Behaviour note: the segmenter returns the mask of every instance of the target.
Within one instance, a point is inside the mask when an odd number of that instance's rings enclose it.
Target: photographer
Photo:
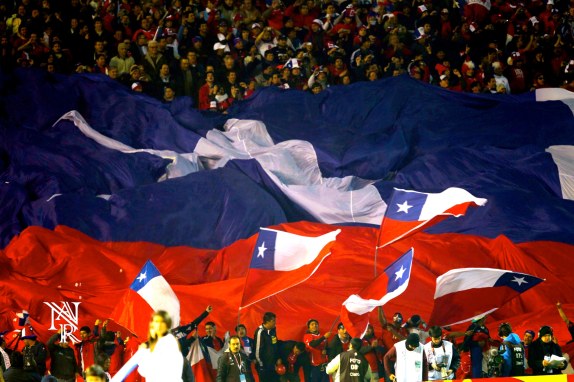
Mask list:
[[[428,380],[451,380],[455,378],[455,374],[460,365],[460,356],[452,342],[442,339],[443,332],[441,328],[437,326],[433,326],[428,331],[431,341],[424,345],[424,350],[427,361],[429,367]]]
[[[510,324],[506,323],[502,323],[499,327],[498,332],[499,336],[502,338],[503,342],[500,347],[499,352],[502,356],[503,360],[501,372],[501,376],[521,376],[525,375],[525,352],[520,340],[520,337],[515,333],[513,333]]]

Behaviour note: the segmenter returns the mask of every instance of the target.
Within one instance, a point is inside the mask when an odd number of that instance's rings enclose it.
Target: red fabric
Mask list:
[[[149,320],[154,311],[151,307],[138,293],[128,287],[128,288],[118,304],[110,316],[113,320],[134,334],[142,336],[146,339],[149,326]]]
[[[119,345],[116,340],[116,347],[111,357],[110,358],[110,362],[109,373],[113,376],[120,369],[123,364],[124,346]]]
[[[221,250],[206,250],[180,246],[171,248],[146,242],[123,243],[101,243],[73,229],[60,226],[53,230],[31,227],[22,232],[0,253],[3,259],[3,276],[0,280],[0,321],[12,326],[14,313],[25,308],[29,311],[32,325],[42,341],[46,341],[55,330],[50,330],[51,313],[43,301],[81,301],[79,312],[81,322],[92,322],[109,317],[145,262],[150,259],[156,264],[181,301],[189,301],[181,305],[181,320],[186,323],[197,317],[198,307],[215,306],[210,318],[222,330],[232,330],[238,322],[238,309],[256,236],[235,243]],[[570,283],[574,246],[555,242],[531,242],[514,244],[503,236],[492,239],[460,234],[427,234],[419,232],[379,250],[377,257],[378,274],[400,255],[412,247],[416,248],[409,286],[403,294],[385,305],[385,312],[401,311],[405,318],[418,313],[425,321],[431,314],[436,277],[451,269],[467,267],[484,267],[510,269],[544,278],[545,282],[508,302],[488,317],[487,324],[495,333],[499,323],[511,319],[516,333],[546,324],[552,326],[561,346],[570,338],[567,328],[556,311],[555,303],[560,300],[567,315],[574,318],[574,284]],[[307,316],[329,324],[337,319],[342,302],[350,295],[361,291],[373,278],[374,250],[378,229],[362,227],[338,227],[342,230],[331,248],[332,254],[327,257],[317,272],[306,282],[240,311],[239,320],[252,330],[260,324],[263,313],[270,310],[276,313],[279,339],[302,339]],[[301,222],[281,225],[274,228],[299,234],[318,235],[332,231],[334,226]],[[369,320],[377,326],[376,312],[372,312]],[[452,330],[465,330],[465,325]],[[139,337],[145,339],[147,332]]]
[[[79,344],[76,344],[76,349],[78,365],[84,370],[95,363],[95,343],[96,339],[91,335],[88,339]]]

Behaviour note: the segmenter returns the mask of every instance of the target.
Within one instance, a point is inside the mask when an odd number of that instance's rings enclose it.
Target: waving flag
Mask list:
[[[457,217],[464,215],[469,206],[473,205],[482,206],[486,203],[486,199],[480,198],[476,198],[464,189],[452,187],[442,192],[437,194],[398,189],[395,188],[387,208],[381,227],[380,246],[383,247],[403,238],[408,235],[416,232],[428,225],[437,217],[451,215]]]
[[[369,321],[368,313],[377,307],[385,305],[389,301],[403,293],[408,287],[411,271],[414,252],[412,248],[386,268],[383,273],[374,280],[362,291],[358,294],[351,295],[348,299],[344,301],[341,310],[341,319],[348,333],[353,337],[361,337],[366,331]]]
[[[189,352],[187,356],[188,361],[189,361],[196,381],[213,382],[213,377],[208,364],[204,356],[199,339],[196,339],[192,344]],[[215,367],[217,369],[217,363]]]
[[[281,292],[303,282],[313,275],[326,257],[330,255],[330,249],[340,230],[333,231],[318,237],[308,237],[275,230],[262,228],[259,233],[256,245],[253,253],[240,308],[244,308],[257,302]]]
[[[24,310],[22,312],[18,312],[16,315],[18,319],[18,326],[22,326],[22,327],[28,324],[29,324],[29,315],[28,311]]]
[[[152,262],[149,259],[142,268],[138,276],[133,282],[123,298],[122,303],[118,305],[112,314],[112,318],[121,325],[135,334],[146,339],[150,318],[154,311],[161,310],[167,311],[172,319],[172,327],[179,327],[180,317],[180,307],[179,300],[169,284]]]
[[[498,269],[484,268],[465,268],[451,270],[437,278],[434,299],[434,307],[429,322],[433,325],[446,326],[466,322],[478,317],[491,313],[513,298],[544,281],[545,280],[528,274]]]

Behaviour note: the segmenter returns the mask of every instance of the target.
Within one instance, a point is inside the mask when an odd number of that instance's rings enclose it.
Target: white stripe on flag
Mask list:
[[[473,202],[481,207],[488,201],[483,198],[479,198],[475,197],[467,191],[461,188],[451,187],[440,193],[428,193],[427,200],[423,206],[419,220],[423,221],[431,219],[438,215],[442,214],[447,210],[454,206],[469,202]]]
[[[445,295],[459,291],[471,289],[493,287],[499,278],[509,271],[489,268],[462,268],[451,270],[437,278],[435,294],[434,298],[436,299]]]
[[[317,237],[310,237],[302,236],[286,232],[262,228],[263,229],[276,232],[275,254],[274,261],[274,268],[278,271],[291,271],[312,263],[321,252],[326,245],[335,240],[337,236],[341,231],[339,229]]]
[[[176,327],[179,326],[180,316],[180,307],[179,300],[169,284],[163,276],[157,276],[152,279],[143,287],[137,292],[152,308],[154,311],[161,310],[167,311],[171,316],[173,323],[172,327]]]

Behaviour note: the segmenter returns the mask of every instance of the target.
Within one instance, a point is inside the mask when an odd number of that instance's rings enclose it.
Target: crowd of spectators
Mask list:
[[[191,96],[199,109],[225,110],[233,101],[250,96],[257,87],[268,86],[303,90],[318,93],[330,86],[378,79],[407,73],[414,78],[456,91],[518,94],[545,87],[574,88],[574,2],[566,0],[230,0],[10,0],[0,3],[0,67],[7,71],[17,67],[39,67],[51,73],[91,72],[104,74],[125,84],[135,91],[141,91],[168,102],[179,96]]]

